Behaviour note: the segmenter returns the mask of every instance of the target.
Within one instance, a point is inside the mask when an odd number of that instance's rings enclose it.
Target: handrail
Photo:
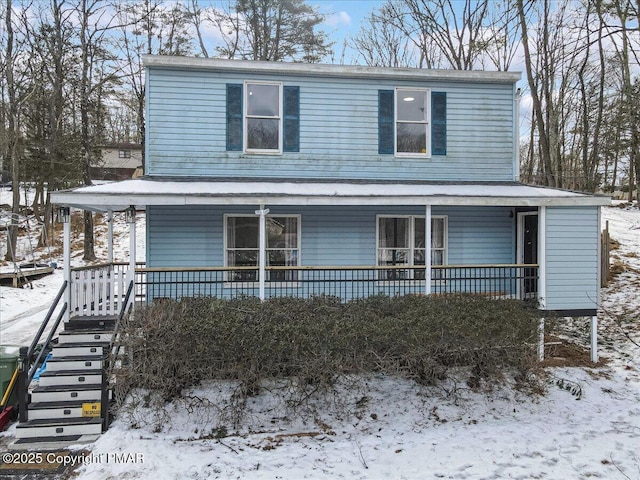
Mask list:
[[[103,413],[103,431],[107,430],[109,423],[109,410],[108,406],[109,402],[109,388],[110,379],[115,363],[110,363],[110,358],[115,359],[119,353],[120,345],[118,342],[116,345],[116,338],[119,332],[120,324],[128,310],[132,307],[129,304],[130,298],[134,288],[134,281],[130,280],[122,305],[121,309],[115,323],[113,332],[109,348],[109,355],[105,360],[104,370],[102,384],[101,410]]]
[[[68,307],[68,303],[64,303],[54,325],[51,329],[47,338],[41,349],[37,358],[28,372],[27,387],[31,382],[36,371],[39,363],[43,358],[47,348],[53,337],[58,327],[64,316],[65,312]]]
[[[114,266],[129,266],[129,262],[104,262],[98,263],[92,265],[88,265],[79,267],[75,267],[71,268],[72,272],[84,271],[96,269],[105,267]],[[138,261],[135,265],[143,265],[147,262],[142,261]]]
[[[425,265],[372,265],[370,266],[266,266],[265,269],[273,271],[282,270],[301,271],[348,270],[356,271],[363,270],[425,270]],[[210,271],[254,271],[258,270],[259,266],[236,266],[232,267],[216,266],[205,266],[201,267],[145,267],[136,269],[137,273],[183,272]],[[470,264],[466,265],[448,264],[446,265],[432,265],[432,269],[483,268],[535,268],[539,266],[538,264]]]
[[[38,364],[42,359],[53,337],[59,326],[68,306],[66,302],[64,303],[60,313],[50,331],[46,341],[43,345],[35,362],[33,362],[33,355],[43,333],[47,326],[65,291],[69,286],[68,281],[65,279],[35,336],[29,348],[21,346],[18,364],[18,378],[17,382],[19,419],[21,423],[28,421],[28,404],[27,399],[29,386],[37,369]]]
[[[51,306],[43,322],[39,328],[29,348],[28,353],[28,358],[30,359],[41,337],[57,306],[65,291],[68,286],[68,282],[69,281],[65,280],[62,285]]]
[[[114,327],[114,335],[112,339],[112,343],[119,329],[119,326],[125,315],[129,302],[132,293],[134,288],[134,282],[132,279],[129,283],[123,302],[122,307],[119,314]]]

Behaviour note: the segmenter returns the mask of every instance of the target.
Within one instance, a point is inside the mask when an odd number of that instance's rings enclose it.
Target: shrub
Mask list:
[[[437,296],[373,297],[342,303],[336,297],[277,298],[262,302],[254,298],[233,299],[185,298],[180,301],[164,300],[138,310],[124,325],[120,339],[126,359],[116,373],[118,388],[141,388],[158,392],[167,400],[178,396],[185,387],[193,386],[205,379],[237,380],[240,387],[236,393],[240,399],[258,393],[264,381],[288,379],[286,391],[291,400],[303,398],[311,392],[329,390],[337,378],[352,374],[375,373],[400,375],[430,386],[445,378],[453,367],[470,366],[472,375],[469,385],[499,380],[504,369],[514,369],[525,375],[535,364],[538,318],[536,311],[515,300],[493,300],[476,296]]]

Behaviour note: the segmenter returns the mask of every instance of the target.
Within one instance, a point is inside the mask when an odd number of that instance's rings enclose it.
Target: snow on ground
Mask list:
[[[637,206],[632,207],[621,202],[618,206],[604,209],[603,220],[608,220],[610,234],[613,239],[619,242],[619,248],[611,251],[611,263],[621,265],[623,270],[602,292],[602,307],[599,313],[600,326],[599,331],[601,353],[613,360],[610,368],[627,381],[627,385],[635,387],[636,392],[640,386],[640,214]],[[640,478],[639,470],[631,478]],[[640,438],[636,445],[640,451]],[[636,430],[640,437],[640,431]]]
[[[62,249],[54,247],[37,250],[33,258],[30,249],[23,249],[22,261],[40,261],[57,263],[58,269],[51,275],[45,276],[20,289],[0,286],[0,344],[29,344],[37,329],[44,319],[51,304],[63,283],[62,264],[63,266]],[[114,261],[129,262],[129,228],[123,213],[114,213]],[[96,263],[106,262],[108,257],[107,250],[107,225],[105,220],[96,226],[95,245]],[[144,212],[138,212],[136,218],[136,261],[145,261],[145,232],[146,224]],[[74,231],[71,236],[72,244],[76,249],[71,261],[72,267],[83,266],[87,264],[82,258],[82,234]],[[3,259],[6,251],[6,232],[0,230],[0,251],[0,258]],[[36,234],[32,233],[30,241],[23,233],[21,239],[22,244],[37,243]],[[0,192],[0,204],[7,201],[7,192]],[[9,263],[5,263],[6,268],[13,271]],[[73,211],[73,216],[81,213]],[[59,254],[51,256],[52,251]],[[57,242],[61,245],[61,239]]]
[[[486,394],[470,391],[462,381],[454,390],[419,387],[411,382],[382,377],[366,378],[368,388],[349,389],[343,397],[344,404],[318,411],[306,420],[290,420],[285,409],[266,394],[250,399],[249,414],[236,428],[209,410],[196,409],[189,413],[178,405],[168,406],[168,416],[144,423],[144,416],[153,416],[153,409],[143,409],[134,416],[121,416],[91,448],[93,462],[77,468],[78,480],[109,479],[346,479],[518,479],[640,479],[640,354],[638,325],[640,272],[640,211],[636,208],[603,208],[603,216],[610,221],[611,236],[622,244],[612,255],[624,264],[625,271],[603,291],[603,307],[599,330],[605,362],[593,368],[547,368],[550,374],[545,396],[532,397],[507,389]],[[23,328],[23,336],[34,327],[28,310],[46,302],[46,292],[54,295],[57,274],[32,289],[9,293],[2,287],[2,317],[13,319],[7,327],[7,340],[20,338],[14,331]],[[214,401],[224,385],[213,382],[190,393]],[[587,342],[588,330],[586,321],[576,321],[566,333]],[[126,234],[121,235],[121,254],[128,248]],[[134,454],[117,460],[114,454]]]
[[[148,428],[133,429],[120,419],[95,445],[92,454],[122,453],[142,454],[143,463],[117,465],[96,463],[80,468],[80,479],[136,478],[247,479],[412,479],[435,478],[475,479],[534,478],[557,479],[582,478],[640,478],[639,427],[639,390],[613,372],[602,375],[597,369],[556,370],[556,375],[568,377],[582,386],[582,398],[578,401],[569,391],[550,387],[547,395],[534,400],[508,391],[485,395],[462,389],[450,397],[435,389],[420,389],[410,382],[381,378],[371,379],[367,395],[349,405],[356,412],[341,418],[335,415],[320,415],[306,423],[285,421],[275,412],[263,409],[260,397],[252,407],[252,414],[237,434],[231,430],[225,438],[212,439],[216,432],[206,427],[201,417],[189,416],[181,409],[159,433]]]

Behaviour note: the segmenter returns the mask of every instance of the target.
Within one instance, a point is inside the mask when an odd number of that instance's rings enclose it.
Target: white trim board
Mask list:
[[[60,205],[99,211],[122,210],[131,205],[143,206],[156,205],[384,205],[483,206],[533,207],[538,206],[590,206],[609,205],[612,200],[608,197],[590,195],[556,189],[518,184],[463,184],[367,183],[296,181],[206,181],[160,180],[141,178],[114,183],[83,187],[73,190],[52,192],[52,203]]]

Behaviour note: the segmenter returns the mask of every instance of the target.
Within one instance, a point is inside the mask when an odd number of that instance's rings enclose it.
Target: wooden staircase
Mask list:
[[[19,423],[16,428],[16,440],[8,447],[12,449],[30,449],[41,450],[63,448],[71,444],[94,442],[107,426],[105,420],[108,407],[102,402],[109,404],[105,368],[117,315],[104,315],[102,316],[74,317],[64,324],[64,330],[60,332],[57,344],[53,344],[52,355],[47,362],[46,371],[41,374],[37,386],[30,391],[27,415],[27,421]]]

